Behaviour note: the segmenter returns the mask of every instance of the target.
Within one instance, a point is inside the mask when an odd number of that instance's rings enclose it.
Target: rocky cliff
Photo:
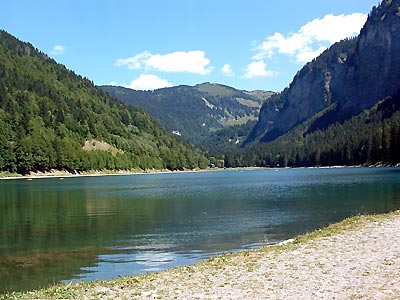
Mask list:
[[[262,107],[259,120],[247,142],[257,141],[272,141],[300,123],[318,114],[319,116],[314,123],[310,126],[309,130],[325,127],[334,122],[341,121],[351,116],[356,115],[365,109],[369,108],[384,97],[392,95],[400,89],[400,0],[384,0],[379,7],[374,7],[358,37],[344,40],[335,44],[311,62],[307,64],[297,73],[289,87],[266,103]]]

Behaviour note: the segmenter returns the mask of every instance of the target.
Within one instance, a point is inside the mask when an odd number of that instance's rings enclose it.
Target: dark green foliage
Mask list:
[[[75,74],[37,50],[31,45],[19,41],[4,31],[0,32],[0,171],[27,173],[31,171],[47,171],[53,169],[76,171],[126,169],[159,169],[168,168],[173,170],[178,169],[204,167],[209,164],[202,154],[189,145],[177,140],[174,136],[161,128],[151,117],[138,107],[128,106],[112,98],[87,79]],[[82,147],[87,140],[103,141],[121,151],[114,155],[107,151],[85,151]],[[169,151],[167,156],[165,149]]]
[[[206,138],[206,143],[203,148],[212,151],[217,152],[222,152],[239,148],[242,144],[242,143],[247,137],[250,132],[256,123],[256,121],[248,121],[247,123],[240,125],[229,126],[210,134],[210,136]]]
[[[100,87],[112,96],[126,103],[140,106],[144,110],[159,121],[161,125],[170,131],[179,131],[183,138],[197,146],[206,147],[211,143],[213,148],[217,147],[209,138],[213,139],[213,134],[217,131],[222,130],[231,124],[240,123],[240,118],[255,119],[258,117],[260,107],[265,100],[271,96],[272,92],[261,91],[251,92],[241,91],[227,86],[216,84],[205,83],[194,86],[180,86],[160,89],[153,91],[138,91],[121,87],[109,86]]]
[[[323,117],[324,113],[329,114],[332,110],[327,109],[326,111],[303,123],[272,142],[252,145],[245,149],[227,152],[225,156],[225,166],[230,167],[244,166],[279,167],[327,166],[338,165],[356,165],[395,164],[400,163],[400,91],[395,96],[388,97],[381,101],[372,108],[363,112],[357,116],[351,118],[346,121],[334,123],[323,130],[317,129],[310,131],[310,127],[314,125],[316,120]]]

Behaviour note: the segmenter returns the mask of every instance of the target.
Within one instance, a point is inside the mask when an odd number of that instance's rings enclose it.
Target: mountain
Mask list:
[[[229,149],[225,152],[224,161],[225,167],[251,166],[268,167],[305,167],[343,165],[400,165],[400,91],[392,96],[385,97],[371,108],[363,111],[363,112],[344,121],[333,123],[323,130],[318,129],[310,133],[309,128],[323,113],[314,116],[293,128],[273,141],[268,142],[248,144],[244,149],[235,150]]]
[[[251,132],[242,149],[238,150],[229,149],[225,153],[225,167],[250,166],[287,166],[291,167],[345,165],[396,165],[400,163],[400,56],[400,0],[384,0],[379,7],[374,7],[358,37],[344,40],[333,45],[318,57],[304,66],[297,74],[287,89],[273,96],[261,108],[259,120]]]
[[[297,73],[289,87],[279,94],[275,95],[261,107],[259,120],[249,137],[247,143],[257,141],[266,142],[273,141],[301,123],[319,115],[304,131],[308,133],[318,130],[324,130],[336,122],[343,122],[367,109],[371,108],[379,101],[386,97],[396,94],[400,87],[400,30],[400,0],[384,0],[379,7],[374,7],[358,37],[344,40],[335,44],[311,62],[307,64]]]
[[[180,86],[160,89],[152,91],[138,91],[122,87],[110,86],[100,87],[110,95],[126,103],[137,105],[154,117],[169,131],[179,134],[185,139],[198,146],[203,146],[208,145],[210,136],[224,128],[257,120],[261,106],[274,93],[266,91],[243,91],[219,84],[204,83],[194,86]],[[224,140],[226,144],[232,143],[232,140],[236,141],[238,137],[233,136]]]
[[[111,97],[95,86],[91,81],[76,74],[38,50],[30,44],[21,41],[4,31],[0,31],[0,126],[1,130],[0,141],[0,172],[16,172],[24,174],[33,171],[48,171],[52,169],[75,171],[127,169],[176,169],[206,167],[209,162],[200,152],[163,129],[146,113],[142,109],[125,104]]]

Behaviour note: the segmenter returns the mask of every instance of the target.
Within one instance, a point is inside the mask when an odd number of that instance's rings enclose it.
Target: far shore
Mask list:
[[[32,172],[29,174],[20,175],[22,174],[0,174],[0,179],[25,179],[27,180],[32,179],[55,178],[80,177],[110,176],[121,175],[151,174],[173,173],[180,172],[192,172],[205,171],[203,170],[185,170],[181,171],[161,170],[152,170],[154,169],[146,170],[117,170],[113,171],[111,170],[101,171],[79,172],[73,172],[65,171],[53,170],[49,172]]]
[[[172,170],[166,169],[159,170],[155,169],[148,169],[144,170],[140,169],[128,170],[109,170],[99,171],[99,170],[79,172],[73,172],[62,170],[57,170],[53,169],[47,172],[31,172],[30,174],[6,173],[0,173],[0,180],[5,179],[23,179],[28,180],[48,178],[58,178],[63,179],[69,177],[87,177],[104,176],[127,175],[152,174],[162,174],[194,172],[222,171],[227,170],[233,171],[256,170],[273,170],[292,169],[292,167],[244,167],[224,168],[220,168],[212,167],[214,168],[198,169]],[[400,167],[400,163],[395,165],[387,165],[381,164],[366,166],[326,166],[304,167],[295,167],[300,169],[313,168],[318,168],[322,169],[331,168],[346,168],[369,167],[373,168],[390,167]]]
[[[28,180],[32,179],[53,178],[83,177],[85,177],[127,175],[161,174],[186,173],[208,172],[213,171],[224,171],[228,170],[232,171],[255,170],[264,170],[286,169],[284,168],[278,168],[256,167],[246,167],[224,168],[215,168],[197,169],[171,170],[167,169],[158,170],[156,169],[148,169],[144,170],[140,169],[130,170],[110,170],[98,171],[72,172],[66,171],[52,170],[48,172],[32,172],[29,174],[25,174],[23,175],[15,173],[0,173],[0,179],[23,179]]]

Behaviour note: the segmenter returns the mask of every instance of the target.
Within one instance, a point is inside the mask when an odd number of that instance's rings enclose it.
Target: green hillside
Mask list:
[[[230,127],[245,124],[249,121],[255,121],[258,119],[259,111],[262,105],[274,92],[264,91],[256,91],[250,92],[238,90],[224,85],[208,83],[204,83],[193,86],[179,86],[151,91],[138,91],[122,87],[110,86],[100,87],[112,96],[126,103],[137,105],[158,120],[162,126],[171,132],[173,131],[181,133],[182,138],[197,146],[209,149],[211,148],[220,150],[223,149],[217,145],[223,144],[223,147],[228,147],[235,134],[230,138],[225,139],[215,144],[214,139],[215,134]]]
[[[146,113],[142,109],[124,104],[112,98],[100,89],[94,86],[93,82],[74,73],[36,49],[31,45],[18,40],[4,31],[0,31],[0,127],[2,132],[0,136],[0,171],[15,172],[24,174],[33,171],[47,171],[53,169],[75,171],[129,169],[176,169],[204,167],[208,166],[208,161],[201,153],[163,129]]]

